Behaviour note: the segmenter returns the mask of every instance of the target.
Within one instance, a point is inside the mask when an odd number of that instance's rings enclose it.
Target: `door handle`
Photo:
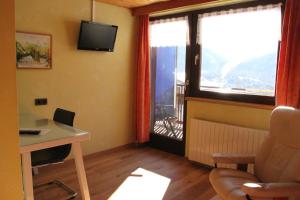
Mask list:
[[[199,54],[198,54],[196,54],[195,57],[194,63],[196,67],[199,60],[200,56]]]

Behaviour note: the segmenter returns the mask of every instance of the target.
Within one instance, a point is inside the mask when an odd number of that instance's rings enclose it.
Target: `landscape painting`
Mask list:
[[[16,62],[17,68],[24,69],[51,69],[51,48],[52,36],[48,34],[31,33],[25,32],[17,32],[16,35]]]

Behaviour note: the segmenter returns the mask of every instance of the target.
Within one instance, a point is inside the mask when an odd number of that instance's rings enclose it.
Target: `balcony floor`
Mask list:
[[[182,122],[172,123],[172,128],[173,126],[174,134],[168,126],[166,129],[166,127],[163,120],[159,120],[161,121],[156,121],[154,127],[154,133],[160,135],[161,135],[172,138],[173,139],[180,140],[180,142],[183,138],[183,124]]]

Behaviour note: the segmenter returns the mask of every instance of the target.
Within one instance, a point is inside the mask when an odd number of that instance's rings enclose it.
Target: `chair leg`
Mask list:
[[[237,170],[247,172],[248,168],[248,164],[237,164]]]
[[[167,131],[167,133],[172,133],[172,134],[176,139],[176,136],[173,126],[168,117],[166,117],[163,119],[163,123]]]
[[[170,127],[172,133],[175,138],[176,138],[176,136],[172,122],[169,120],[169,119],[168,117],[167,121]]]
[[[167,131],[168,134],[170,131],[167,123],[165,118],[164,117],[163,122],[164,126]]]
[[[69,195],[66,199],[67,200],[73,199],[77,196],[77,192],[75,191],[71,188],[62,182],[58,180],[54,180],[52,181],[47,183],[36,185],[35,184],[34,188],[38,188],[43,187],[45,186],[54,184],[61,188],[65,190]]]

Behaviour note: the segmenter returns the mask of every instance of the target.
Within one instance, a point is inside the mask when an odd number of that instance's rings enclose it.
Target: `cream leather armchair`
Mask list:
[[[266,138],[256,156],[252,155],[227,154],[219,153],[213,154],[213,158],[217,168],[217,163],[232,163],[237,164],[239,170],[216,168],[211,171],[210,176],[210,181],[217,194],[224,200],[244,200],[248,199],[259,200],[287,199],[294,200],[300,200],[300,110],[282,106],[274,109],[271,115],[270,133]],[[250,163],[254,163],[254,175],[240,170],[245,170]]]

